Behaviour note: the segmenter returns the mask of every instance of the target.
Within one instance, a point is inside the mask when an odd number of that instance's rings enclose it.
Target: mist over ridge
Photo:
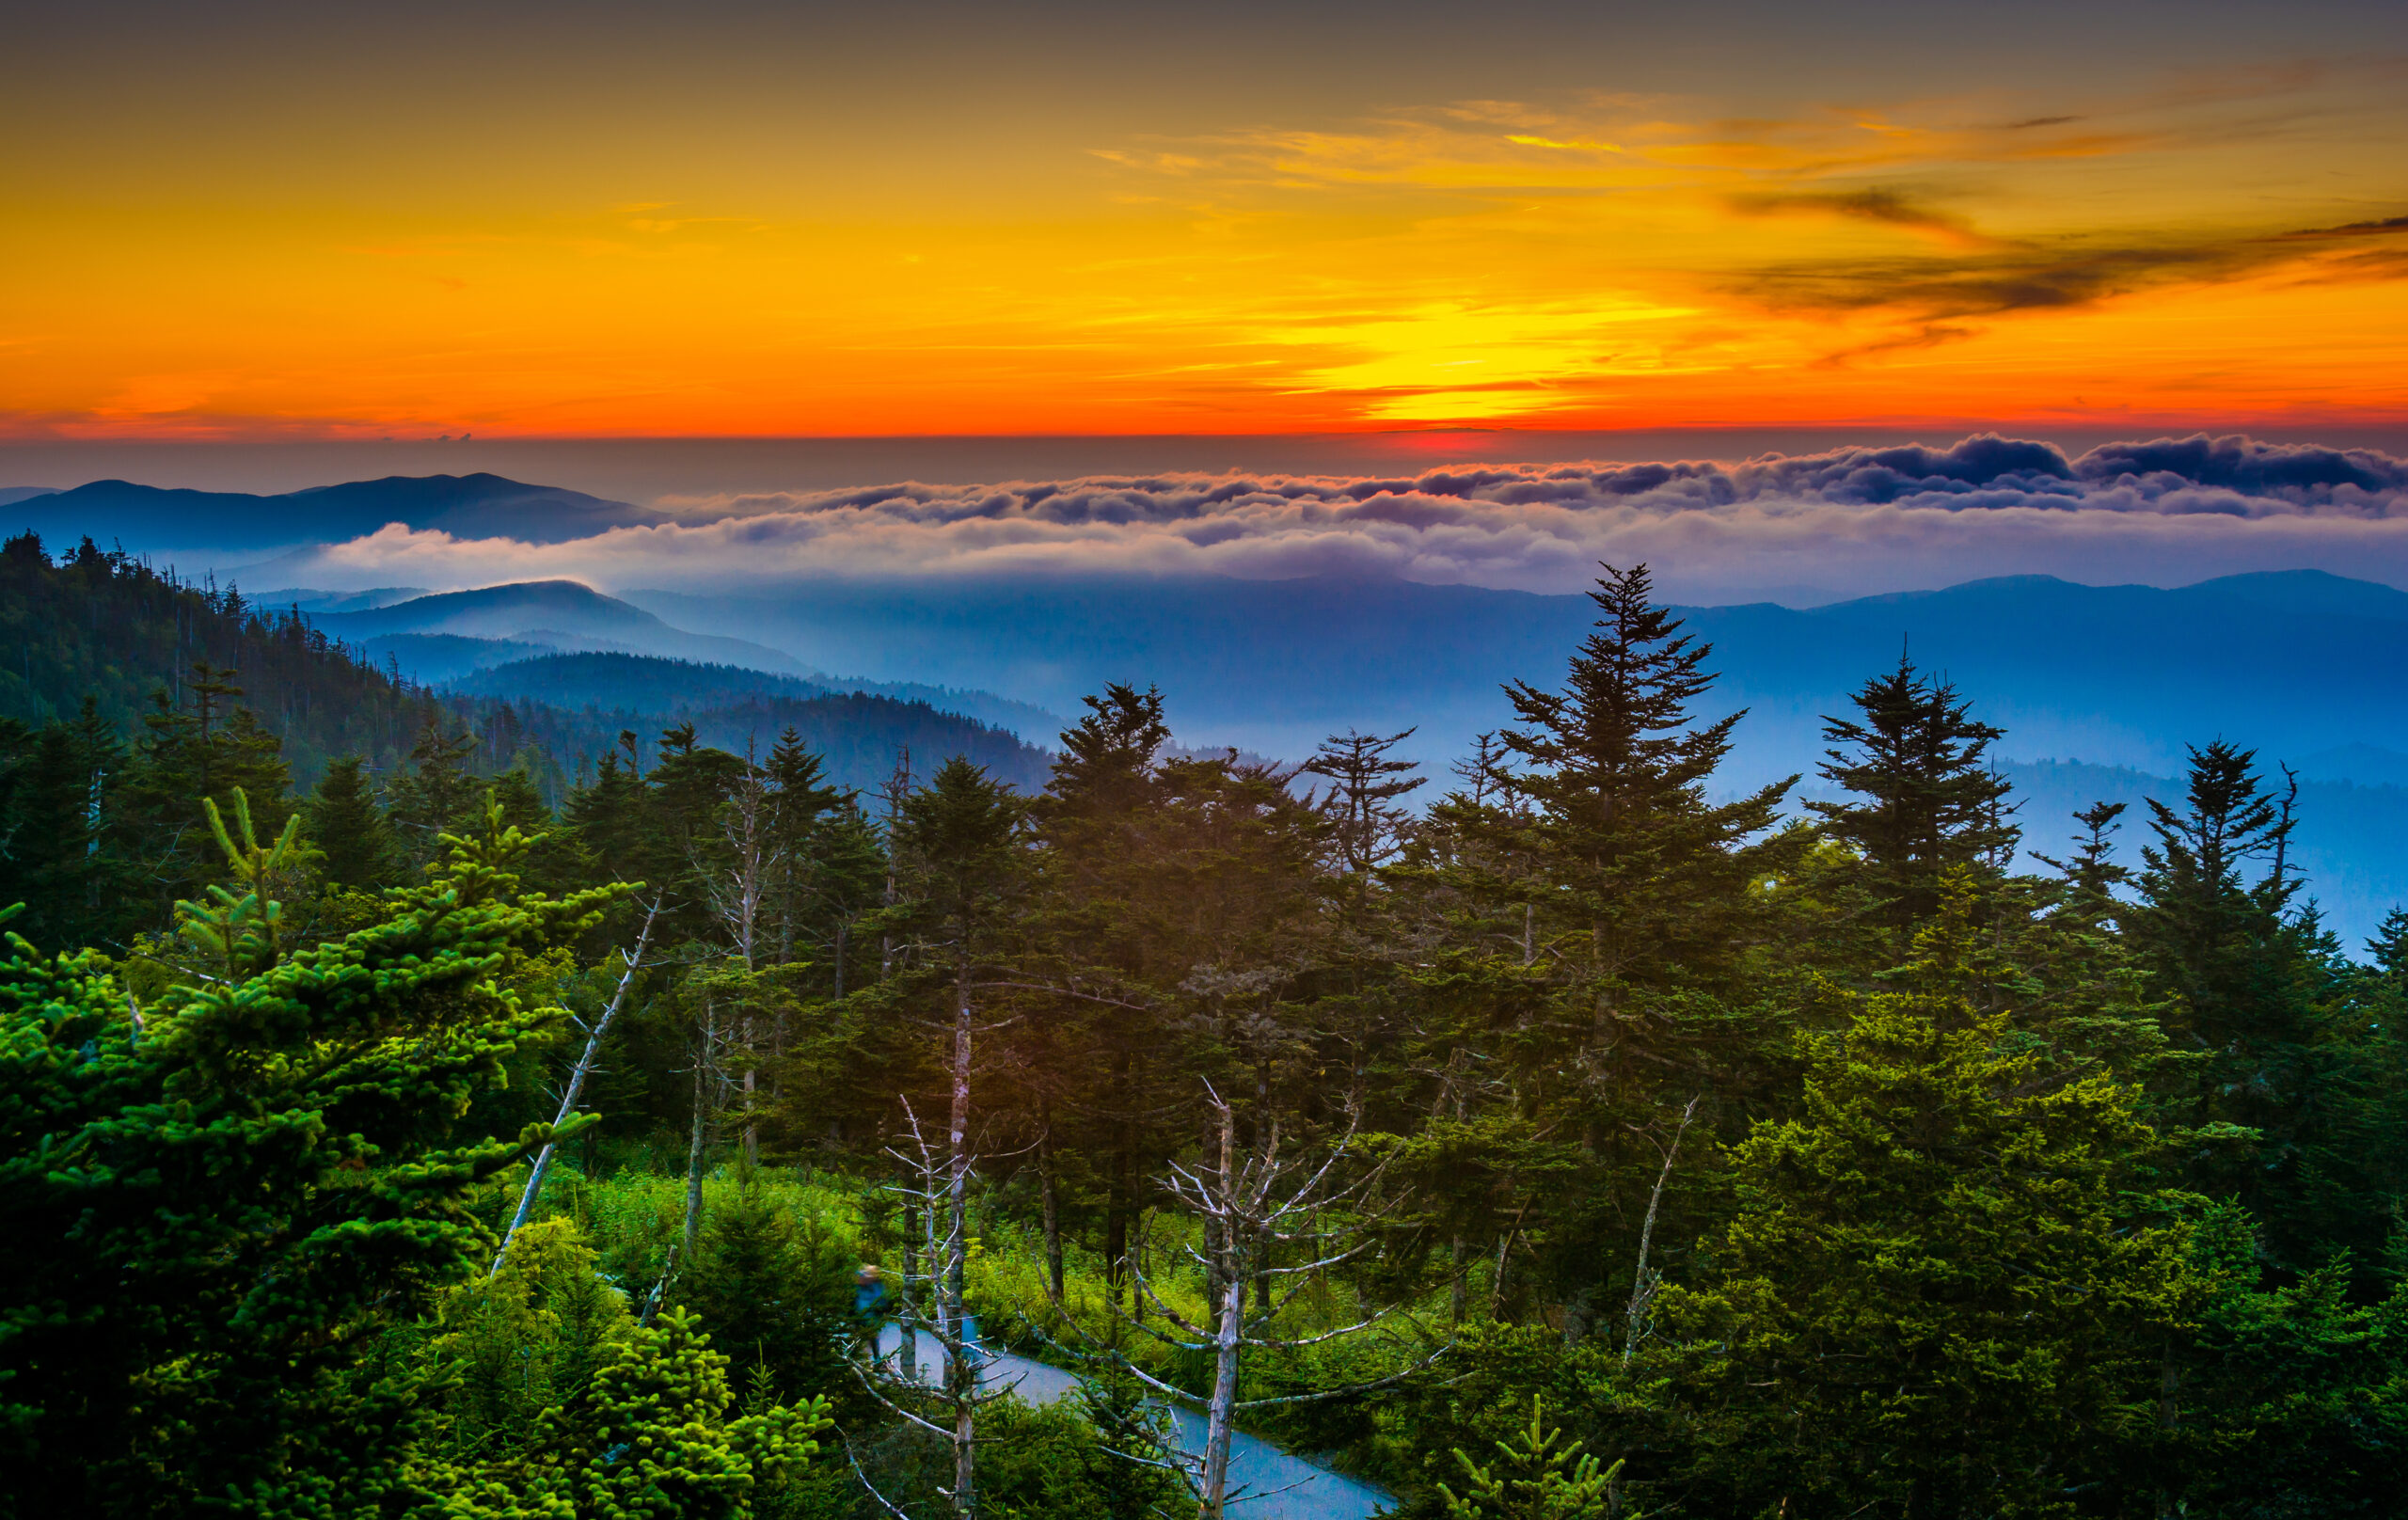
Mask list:
[[[547,543],[394,520],[369,533],[340,535],[253,569],[281,582],[354,589],[397,583],[453,587],[568,578],[607,589],[713,591],[801,578],[1218,577],[1261,581],[1323,576],[1569,594],[1585,585],[1598,562],[1653,563],[1665,594],[1686,601],[1814,603],[2016,573],[2167,585],[2264,568],[2312,568],[2408,583],[2408,532],[2394,522],[2408,495],[2408,463],[2389,451],[2209,435],[2104,443],[2072,455],[2054,444],[1983,433],[1946,446],[1851,447],[1745,460],[1453,466],[1355,475],[1255,472],[1121,474],[973,484],[895,483],[836,490],[671,495],[656,502],[657,519]]]

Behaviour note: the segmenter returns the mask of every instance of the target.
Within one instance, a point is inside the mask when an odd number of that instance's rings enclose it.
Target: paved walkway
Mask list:
[[[1385,1512],[1388,1496],[1241,1431],[1233,1433],[1230,1468],[1232,1485],[1243,1487],[1243,1495],[1231,1507],[1232,1520],[1367,1520]],[[1035,1403],[1048,1403],[1074,1390],[1079,1380],[1064,1370],[1011,1354],[990,1350],[982,1384],[1010,1384],[1022,1398]],[[1182,1449],[1199,1452],[1205,1441],[1206,1420],[1200,1411],[1174,1406],[1172,1412]],[[934,1383],[941,1375],[942,1350],[931,1336],[917,1335],[914,1360],[923,1378]],[[892,1357],[901,1349],[901,1332],[891,1324],[881,1329],[879,1354]]]

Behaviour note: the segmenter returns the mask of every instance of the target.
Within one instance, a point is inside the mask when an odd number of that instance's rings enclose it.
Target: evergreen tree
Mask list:
[[[1395,852],[1397,835],[1406,813],[1393,802],[1423,784],[1419,778],[1406,779],[1417,767],[1414,762],[1393,758],[1390,752],[1417,731],[1411,728],[1390,736],[1363,735],[1350,729],[1348,735],[1324,739],[1313,757],[1303,764],[1304,771],[1329,779],[1333,784],[1324,804],[1332,815],[1340,860],[1346,870],[1360,874],[1386,862]]]
[[[2291,823],[2259,784],[2252,752],[2219,740],[2192,750],[2182,809],[2150,799],[2153,845],[2145,847],[2139,906],[2129,914],[2130,938],[2140,959],[2178,1004],[2169,1027],[2179,1044],[2206,1056],[2196,1067],[2196,1117],[2251,1131],[2254,1146],[2210,1145],[2196,1156],[2196,1180],[2218,1192],[2232,1191],[2259,1213],[2283,1212],[2300,1200],[2300,1172],[2318,1086],[2315,1007],[2325,974],[2312,951],[2315,933],[2283,915],[2298,885],[2276,872]],[[2295,1228],[2282,1227],[2270,1244],[2286,1259],[2305,1267],[2315,1253]]]
[[[775,927],[770,958],[779,964],[796,959],[798,944],[830,945],[844,934],[839,921],[866,905],[850,900],[846,859],[829,847],[838,843],[832,828],[845,796],[826,782],[821,758],[807,748],[797,731],[790,726],[782,732],[763,769],[772,798],[767,841],[775,860],[768,914]]]
[[[1059,753],[1049,784],[1033,807],[1044,876],[1044,916],[1038,937],[1058,983],[1090,989],[1098,1001],[1048,999],[1015,1041],[1029,1056],[1015,1067],[1029,1073],[1020,1095],[1039,1148],[1038,1182],[1046,1206],[1049,1281],[1057,1276],[1066,1196],[1061,1156],[1079,1148],[1072,1115],[1092,1115],[1092,1133],[1085,1137],[1101,1195],[1102,1265],[1113,1292],[1128,1290],[1124,1271],[1144,1179],[1162,1149],[1163,1116],[1158,1100],[1167,1031],[1154,990],[1178,978],[1165,968],[1158,917],[1147,910],[1159,879],[1161,845],[1149,836],[1167,800],[1160,761],[1171,736],[1160,690],[1115,683],[1083,699],[1087,713],[1059,736]]]
[[[2126,907],[2116,893],[2132,879],[2131,871],[2115,860],[2113,838],[2126,804],[2100,802],[2073,815],[2083,831],[2069,861],[2040,857],[2060,878],[2026,902],[2016,882],[1989,885],[1993,931],[1999,939],[2012,938],[2034,986],[2018,1006],[2019,1025],[2049,1039],[2061,1054],[2075,1063],[2101,1062],[2119,1078],[2145,1085],[2154,1113],[2170,1098],[2178,1112],[2183,1069],[2195,1060],[2171,1053],[2162,1022],[2172,1005],[2150,987],[2148,976],[2115,926]]]
[[[2367,942],[2365,947],[2374,965],[2390,985],[2408,991],[2408,908],[2395,907],[2386,913],[2374,936]]]
[[[800,1222],[752,1187],[715,1212],[692,1265],[679,1274],[675,1297],[729,1354],[764,1374],[782,1401],[800,1401],[819,1391],[844,1392],[853,1381],[846,1364],[849,1343],[866,1328],[855,1306],[853,1259],[818,1221]]]
[[[250,709],[236,705],[245,689],[234,682],[238,673],[200,661],[184,686],[190,706],[180,706],[164,689],[154,693],[152,710],[142,719],[147,732],[125,788],[125,806],[142,841],[143,869],[167,902],[197,894],[216,872],[217,853],[203,815],[204,802],[228,810],[237,790],[256,801],[251,811],[262,829],[277,832],[290,814],[290,774],[277,739],[261,726]]]
[[[1703,667],[1712,650],[1680,632],[1681,621],[1655,603],[1647,566],[1608,567],[1591,597],[1601,616],[1574,660],[1562,691],[1546,691],[1518,680],[1506,689],[1521,724],[1500,735],[1503,745],[1525,763],[1513,784],[1533,815],[1518,842],[1543,859],[1550,889],[1547,914],[1580,937],[1576,952],[1597,977],[1617,981],[1656,981],[1673,964],[1694,973],[1727,958],[1751,881],[1777,857],[1746,847],[1751,837],[1770,829],[1792,777],[1720,805],[1707,800],[1706,783],[1728,753],[1740,713],[1696,722],[1690,705],[1710,689],[1714,678]]]
[[[1490,767],[1491,800],[1449,811],[1436,827],[1460,838],[1456,859],[1471,866],[1445,884],[1523,904],[1517,946],[1433,965],[1415,979],[1442,1007],[1419,1025],[1441,1036],[1431,1103],[1462,1116],[1462,1135],[1516,1136],[1500,1197],[1485,1187],[1489,1167],[1457,1174],[1488,1195],[1456,1215],[1491,1220],[1491,1299],[1498,1310],[1552,1292],[1576,1339],[1639,1245],[1632,1195],[1644,1197],[1658,1176],[1657,1126],[1703,1090],[1738,1103],[1784,1054],[1781,1030],[1751,968],[1777,941],[1782,900],[1760,886],[1789,872],[1801,842],[1794,832],[1772,832],[1790,778],[1719,804],[1707,793],[1741,714],[1700,721],[1693,706],[1712,689],[1709,655],[1654,597],[1646,567],[1607,571],[1591,597],[1600,614],[1557,693],[1518,681],[1506,689],[1522,722],[1497,740],[1518,765]],[[1577,1136],[1578,1172],[1566,1177],[1545,1136]],[[1525,1290],[1513,1288],[1514,1252],[1545,1247]]]
[[[23,1513],[150,1514],[231,1495],[251,1514],[314,1513],[377,1503],[415,1437],[414,1395],[354,1373],[371,1338],[413,1315],[436,1288],[491,1258],[491,1236],[461,1209],[467,1193],[542,1136],[493,1142],[454,1131],[456,1115],[550,1016],[502,989],[496,974],[590,923],[609,893],[556,900],[517,895],[510,866],[521,841],[498,826],[425,884],[391,899],[383,921],[327,944],[280,954],[263,876],[273,855],[246,837],[225,857],[250,890],[186,913],[188,926],[216,934],[249,974],[132,991],[95,953],[47,956],[14,935],[0,988],[8,1025],[0,1151],[11,1310],[0,1326],[10,1454],[6,1479]]]
[[[1665,1289],[1659,1312],[1674,1332],[1702,1440],[1692,1479],[1716,1513],[1870,1512],[1903,1516],[2061,1513],[2062,1496],[2114,1478],[2150,1439],[2136,1415],[2157,1387],[2161,1348],[2185,1310],[2188,1277],[2171,1200],[2150,1198],[2142,1186],[2158,1141],[2108,1074],[2052,1079],[2038,1052],[2015,1050],[2004,1017],[1977,1018],[1960,999],[1946,1012],[1926,994],[1876,994],[1846,1029],[1799,1036],[1807,1080],[1795,1117],[1761,1120],[1736,1152],[1737,1211],[1716,1243],[1711,1281]]]
[[[75,722],[50,721],[33,733],[10,720],[0,720],[0,901],[24,904],[20,930],[57,943],[83,938],[108,944],[124,944],[143,924],[134,831],[122,801],[128,759],[125,748],[97,712],[96,701],[88,695]]]
[[[2408,1283],[2393,1282],[2387,1294],[2355,1294],[2347,1259],[2330,1260],[2284,1284],[2269,1282],[2247,1213],[2232,1204],[2208,1206],[2194,1225],[2189,1247],[2197,1305],[2166,1353],[2160,1379],[2153,1474],[2157,1512],[2316,1518],[2394,1514],[2408,1485]]]
[[[1938,901],[1940,876],[1950,867],[1978,862],[2004,864],[2018,835],[2007,820],[2008,783],[1986,767],[1988,747],[2004,731],[1972,719],[1970,705],[1949,683],[1924,675],[1903,655],[1895,671],[1868,680],[1852,697],[1857,719],[1825,718],[1825,736],[1833,746],[1818,773],[1863,801],[1809,801],[1827,833],[1859,851],[1878,920],[1900,929],[1928,916]]]
[[[438,718],[430,716],[409,752],[410,772],[395,779],[388,787],[389,817],[402,855],[411,865],[421,866],[440,857],[442,834],[457,831],[485,790],[469,768],[480,744],[471,734],[448,731]]]
[[[361,757],[348,756],[332,761],[305,811],[309,837],[324,857],[323,874],[329,883],[355,890],[367,891],[383,887],[394,879],[398,864],[396,842],[383,811],[378,807],[364,776]]]
[[[631,758],[624,765],[618,752],[606,752],[599,761],[591,783],[572,794],[563,815],[605,879],[618,880],[650,879],[646,873],[658,869],[659,857],[649,796]],[[634,735],[622,736],[631,748]]]
[[[546,892],[562,893],[596,879],[593,864],[573,830],[560,827],[529,769],[520,763],[492,778],[490,794],[505,823],[521,831],[531,841],[522,871],[531,884]]]
[[[1513,1442],[1497,1441],[1497,1457],[1483,1466],[1459,1449],[1454,1453],[1465,1490],[1460,1496],[1445,1484],[1438,1485],[1450,1520],[1599,1520],[1609,1513],[1628,1513],[1630,1520],[1640,1520],[1635,1512],[1624,1512],[1616,1502],[1615,1482],[1623,1464],[1602,1470],[1595,1456],[1581,1452],[1578,1442],[1563,1443],[1561,1429],[1546,1430],[1543,1397],[1533,1396],[1531,1424]]]

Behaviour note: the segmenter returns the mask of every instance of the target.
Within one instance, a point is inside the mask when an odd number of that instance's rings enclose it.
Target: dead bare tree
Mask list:
[[[924,1270],[906,1269],[896,1286],[901,1340],[891,1370],[879,1359],[857,1360],[854,1368],[875,1398],[913,1426],[950,1441],[954,1455],[954,1480],[946,1494],[958,1520],[973,1520],[977,1511],[975,1459],[977,1412],[1012,1391],[1011,1386],[981,1386],[986,1362],[964,1302],[964,1276],[969,1249],[964,1184],[972,1163],[958,1116],[943,1148],[931,1141],[906,1098],[906,1143],[888,1149],[911,1180],[895,1187],[907,1199],[906,1219],[917,1218],[924,1232],[918,1255]],[[918,1343],[923,1332],[936,1340],[941,1376],[932,1388],[921,1376]],[[926,1415],[911,1406],[931,1401],[934,1407]]]
[[[1642,1226],[1632,1293],[1626,1311],[1626,1326],[1623,1360],[1627,1365],[1643,1335],[1662,1275],[1649,1265],[1652,1238],[1661,1200],[1687,1127],[1692,1123],[1701,1100],[1695,1095],[1686,1103],[1669,1147],[1657,1143],[1664,1161],[1652,1192]]]
[[[756,761],[754,741],[748,739],[743,767],[721,809],[721,831],[727,853],[714,867],[698,857],[693,861],[707,895],[748,977],[757,970],[756,952],[761,912],[784,850],[775,843],[778,798]],[[744,1117],[743,1143],[746,1160],[756,1164],[760,1156],[757,1117],[758,1033],[749,997],[732,1037],[745,1053],[740,1079]]]
[[[1318,1275],[1365,1253],[1378,1243],[1370,1231],[1378,1212],[1365,1208],[1380,1174],[1377,1166],[1342,1184],[1336,1178],[1354,1154],[1353,1123],[1316,1164],[1300,1155],[1284,1155],[1276,1115],[1265,1115],[1248,1146],[1240,1148],[1234,1107],[1207,1085],[1212,1127],[1210,1148],[1194,1166],[1173,1163],[1165,1186],[1174,1202],[1202,1222],[1204,1248],[1185,1247],[1212,1287],[1208,1324],[1197,1324],[1159,1295],[1140,1264],[1132,1259],[1123,1269],[1169,1330],[1126,1317],[1133,1328],[1177,1349],[1211,1354],[1213,1365],[1212,1391],[1205,1399],[1206,1436],[1203,1451],[1185,1454],[1185,1474],[1196,1497],[1199,1520],[1222,1520],[1230,1503],[1242,1496],[1229,1489],[1228,1465],[1236,1414],[1243,1409],[1355,1395],[1402,1381],[1435,1361],[1445,1345],[1389,1377],[1311,1394],[1252,1400],[1236,1398],[1246,1351],[1299,1348],[1368,1331],[1391,1316],[1385,1308],[1346,1325],[1307,1336],[1284,1338],[1263,1333]],[[1122,1356],[1117,1365],[1165,1397],[1195,1403],[1195,1396],[1152,1376]],[[1303,1261],[1272,1265],[1271,1253],[1281,1243],[1313,1242],[1323,1253]],[[1260,1294],[1250,1313],[1248,1285],[1273,1276],[1291,1279],[1284,1292]],[[1355,1217],[1334,1226],[1327,1214],[1341,1208]]]
[[[704,1010],[702,1020],[689,1030],[689,1045],[692,1106],[687,1170],[687,1189],[682,1238],[683,1248],[690,1259],[698,1241],[703,1218],[705,1162],[717,1117],[723,1105],[724,1067],[723,1049],[728,1037],[719,1020],[718,989],[705,979],[700,989]]]
[[[585,1084],[596,1065],[606,1037],[624,1005],[643,961],[661,906],[657,898],[647,909],[646,915],[633,948],[619,952],[625,967],[613,994],[600,1017],[590,1025],[572,1018],[587,1034],[586,1045],[564,1083],[553,1127],[556,1132],[574,1116]],[[547,1140],[538,1154],[488,1275],[499,1272],[513,1239],[525,1224],[540,1194],[550,1164],[557,1151],[557,1139]]]

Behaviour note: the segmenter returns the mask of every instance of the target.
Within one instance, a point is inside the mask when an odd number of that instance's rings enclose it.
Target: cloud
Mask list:
[[[1172,576],[1391,578],[1563,594],[1585,586],[1599,561],[1653,562],[1669,593],[1691,601],[1861,594],[2020,572],[2173,584],[2232,571],[2305,566],[2408,583],[2408,461],[2381,452],[2199,435],[2108,444],[2073,457],[2046,443],[1983,434],[1945,447],[1855,448],[1722,465],[1696,461],[1443,468],[1388,478],[1229,474],[1101,477],[968,486],[906,483],[864,490],[665,500],[678,520],[545,546],[392,528],[277,566],[293,584],[464,586],[562,576],[610,588],[713,588],[816,578]]]
[[[1982,237],[1969,228],[1884,191],[1857,196],[1791,196],[1735,200],[1735,207],[1759,214],[1806,210],[1914,228],[1955,241],[1960,251],[1945,254],[1771,262],[1737,274],[1725,281],[1725,290],[1776,310],[1798,312],[1897,311],[1919,321],[1955,320],[2085,306],[2166,285],[2217,285],[2284,268],[2305,277],[2383,279],[2398,277],[2397,258],[2375,242],[2408,230],[2408,217],[2276,233],[2117,242],[2087,237],[2011,242]]]
[[[1730,198],[1731,208],[1745,214],[1767,215],[1788,214],[1819,214],[1904,228],[1931,234],[1951,245],[1962,247],[1990,247],[2005,245],[2000,240],[1982,235],[1961,218],[1917,202],[1909,194],[1893,188],[1874,187],[1846,191],[1742,195]]]

